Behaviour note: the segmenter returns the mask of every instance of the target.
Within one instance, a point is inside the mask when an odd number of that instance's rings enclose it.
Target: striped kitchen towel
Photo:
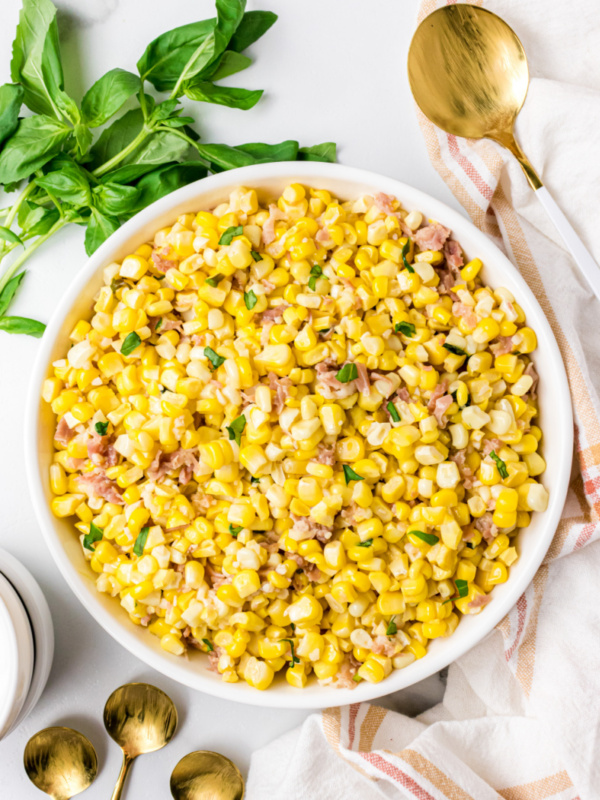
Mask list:
[[[529,588],[492,635],[450,667],[444,702],[414,719],[374,705],[358,704],[309,716],[304,725],[254,754],[248,784],[247,800],[274,800],[410,798],[420,800],[594,800],[600,797],[600,620],[595,589],[600,579],[600,402],[600,352],[597,329],[600,311],[513,158],[492,143],[468,141],[443,133],[420,115],[420,122],[431,161],[475,223],[509,256],[536,295],[558,339],[570,383],[576,423],[576,451],[570,488],[562,519],[545,561]],[[502,16],[518,32],[528,54],[532,76],[529,95],[516,127],[522,146],[600,264],[595,191],[600,184],[600,11],[597,0],[572,0],[567,6],[546,0],[474,0]],[[420,19],[443,4],[445,0],[423,0]]]

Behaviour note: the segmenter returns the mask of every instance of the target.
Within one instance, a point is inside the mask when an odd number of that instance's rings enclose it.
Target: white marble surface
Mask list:
[[[269,8],[281,15],[277,24],[253,50],[257,62],[247,71],[229,80],[235,85],[266,89],[266,95],[254,110],[245,112],[198,104],[191,110],[205,141],[235,143],[298,138],[305,145],[332,139],[338,142],[340,162],[366,168],[404,180],[457,207],[446,186],[430,166],[409,93],[405,67],[407,49],[415,23],[417,0],[264,0],[249,0],[248,8]],[[119,750],[102,731],[101,716],[105,699],[119,684],[132,680],[152,681],[172,695],[180,713],[180,731],[170,747],[144,759],[134,767],[128,797],[167,798],[169,771],[186,752],[202,748],[218,750],[233,758],[246,772],[252,751],[300,723],[308,712],[260,709],[221,701],[182,687],[154,672],[118,646],[88,615],[62,580],[43,541],[28,498],[23,459],[23,402],[28,386],[29,369],[38,348],[37,340],[0,334],[2,405],[0,425],[2,512],[0,516],[0,545],[22,560],[35,575],[50,601],[56,630],[56,658],[48,685],[37,708],[20,728],[0,745],[0,797],[23,799],[38,796],[21,768],[22,750],[30,734],[48,725],[70,725],[86,733],[99,751],[100,775],[85,797],[107,799],[119,768]],[[214,15],[211,0],[57,0],[68,91],[79,100],[85,88],[111,67],[133,69],[147,42],[166,29]],[[64,289],[85,260],[82,229],[71,228],[46,245],[30,262],[31,271],[11,312],[47,320]],[[440,699],[440,681],[433,680],[385,699],[385,703],[414,714]],[[0,82],[7,80],[10,48],[21,0],[2,0],[0,7]]]

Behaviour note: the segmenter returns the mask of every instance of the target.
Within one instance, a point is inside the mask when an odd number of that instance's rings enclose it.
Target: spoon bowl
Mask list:
[[[168,696],[156,687],[141,683],[131,683],[116,689],[107,700],[104,711],[104,725],[111,738],[121,747],[124,757],[122,766],[112,800],[120,798],[126,777],[133,760],[140,755],[153,752],[160,749],[169,743],[176,731],[178,718],[176,708]]]
[[[220,754],[209,751],[197,751],[187,755],[178,762],[171,776],[170,787],[174,800],[242,800],[245,787],[243,778],[239,770],[231,760]]]
[[[97,757],[94,747],[84,735],[68,727],[49,727],[35,734],[27,743],[24,753],[24,767],[29,778],[36,787],[56,800],[68,800],[88,788],[96,777],[97,771]]]

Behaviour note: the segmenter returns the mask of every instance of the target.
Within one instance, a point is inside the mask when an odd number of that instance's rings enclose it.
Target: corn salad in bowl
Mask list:
[[[401,208],[392,196],[374,192],[343,203],[326,191],[291,183],[274,203],[261,207],[255,190],[240,187],[212,211],[184,214],[119,263],[108,264],[90,319],[80,319],[71,332],[72,345],[43,385],[43,397],[56,416],[55,452],[50,471],[53,514],[73,518],[99,591],[114,596],[134,624],[148,628],[174,656],[201,649],[223,680],[266,690],[278,672],[299,689],[314,675],[320,683],[350,688],[362,681],[375,682],[425,656],[430,640],[451,636],[463,615],[479,614],[518,557],[516,533],[548,505],[548,494],[538,479],[546,467],[538,448],[542,434],[535,422],[537,376],[530,357],[538,342],[514,296],[506,289],[488,289],[480,280],[481,260],[464,261],[461,247],[442,224]]]

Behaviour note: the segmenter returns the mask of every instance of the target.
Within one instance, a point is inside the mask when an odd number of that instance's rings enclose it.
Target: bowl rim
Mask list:
[[[10,733],[26,702],[30,689],[34,668],[34,651],[33,632],[27,611],[19,595],[9,580],[0,572],[0,623],[2,627],[2,648],[8,667],[2,687],[5,692],[4,700],[0,696],[0,739],[4,738]]]
[[[456,660],[485,638],[512,608],[531,582],[549,548],[561,515],[568,487],[573,450],[573,420],[570,394],[562,358],[552,330],[535,296],[517,269],[490,239],[462,214],[426,193],[398,180],[369,171],[343,165],[317,162],[277,162],[244,167],[210,176],[175,191],[144,209],[109,237],[74,277],[54,311],[43,338],[31,375],[25,414],[25,457],[29,487],[38,522],[54,560],[67,583],[85,608],[110,635],[130,652],[161,673],[190,687],[227,700],[265,707],[315,709],[371,700],[410,686],[432,675]],[[239,684],[229,684],[179,666],[176,657],[156,652],[132,634],[129,619],[120,620],[100,603],[95,588],[90,589],[62,546],[44,493],[38,462],[37,433],[42,382],[47,376],[50,358],[62,321],[86,286],[109,261],[111,253],[119,249],[142,228],[180,205],[218,190],[226,191],[240,185],[252,186],[254,181],[316,180],[320,179],[370,185],[390,194],[410,198],[410,205],[427,213],[451,229],[458,240],[465,234],[474,242],[473,249],[490,254],[495,266],[504,270],[518,289],[520,302],[528,314],[534,315],[536,333],[543,334],[553,366],[553,399],[558,410],[561,458],[555,468],[556,478],[548,509],[544,513],[543,533],[536,542],[523,573],[509,580],[504,595],[485,609],[485,622],[462,643],[448,638],[444,647],[428,654],[416,663],[422,665],[415,678],[406,678],[408,668],[394,671],[382,683],[362,685],[354,690],[325,687],[291,693],[272,687],[264,693]]]

